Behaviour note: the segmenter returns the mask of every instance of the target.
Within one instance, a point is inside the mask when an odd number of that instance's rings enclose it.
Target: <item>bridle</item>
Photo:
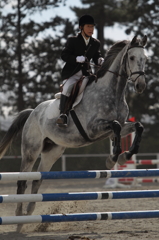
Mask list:
[[[111,70],[107,69],[106,71],[111,73],[115,75],[116,75],[116,77],[125,77],[129,80],[128,81],[134,82],[132,83],[136,82],[136,81],[140,76],[145,75],[145,72],[143,71],[138,71],[132,72],[130,66],[128,56],[128,51],[133,48],[141,48],[145,49],[144,48],[143,46],[130,46],[127,50],[126,55],[125,53],[124,62],[123,60],[125,67],[124,65],[125,73],[126,74],[120,74],[119,72],[115,72]],[[130,76],[128,76],[126,69],[126,59],[128,59],[128,67],[130,72]],[[97,68],[101,68],[101,66],[90,63],[87,64],[92,65]],[[131,77],[135,74],[139,74],[138,75],[135,79],[134,81]]]
[[[112,71],[108,69],[107,71],[114,74],[118,77],[118,76],[122,77],[124,76],[125,78],[125,75],[128,79],[128,81],[135,82],[136,82],[136,81],[141,75],[145,75],[145,72],[144,71],[140,71],[132,72],[130,66],[128,56],[128,51],[133,48],[141,48],[145,49],[144,48],[143,46],[132,46],[128,48],[126,53],[125,56],[125,61],[124,59],[125,65],[125,72],[126,74],[120,74],[117,72]],[[126,59],[128,59],[128,67],[130,72],[130,76],[127,75],[126,69]],[[135,74],[139,74],[138,75],[135,79],[134,81],[131,77]]]
[[[128,67],[130,72],[130,76],[128,76],[128,81],[136,82],[136,81],[140,76],[145,75],[145,72],[144,71],[140,71],[132,72],[129,64],[129,58],[128,60]],[[133,47],[129,47],[127,51],[126,56],[128,56],[128,51],[133,48],[143,48],[144,50],[144,47],[142,46],[131,46]],[[135,79],[134,81],[131,77],[131,76],[135,74],[139,74],[138,75]],[[126,60],[125,62],[125,72],[126,70]]]

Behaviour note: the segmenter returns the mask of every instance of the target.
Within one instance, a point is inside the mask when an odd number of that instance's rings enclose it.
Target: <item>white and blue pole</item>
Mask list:
[[[93,213],[85,213],[67,214],[63,214],[45,215],[25,216],[14,216],[8,217],[10,216],[4,217],[0,217],[0,225],[19,224],[36,223],[55,222],[62,222],[81,221],[87,221],[106,220],[119,220],[126,219],[155,218],[159,218],[159,211],[157,210],[147,210],[149,211],[145,211],[117,212],[113,212]]]
[[[25,172],[5,173],[0,173],[0,181],[9,181],[28,180],[32,180],[51,179],[71,179],[90,178],[115,178],[144,177],[155,177],[159,176],[159,169],[142,169],[138,170],[134,169],[136,170],[109,170],[89,171],[74,171],[54,172]]]
[[[68,201],[87,200],[93,200],[118,199],[138,198],[158,198],[159,196],[159,190],[139,190],[137,191],[120,191],[96,192],[92,192],[64,193],[56,193],[36,194],[23,194],[13,195],[0,195],[0,203],[9,203],[28,202],[37,202],[56,201]]]

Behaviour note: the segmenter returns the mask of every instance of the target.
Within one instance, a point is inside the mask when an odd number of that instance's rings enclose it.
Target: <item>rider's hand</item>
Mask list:
[[[76,62],[82,63],[86,61],[84,60],[87,59],[83,56],[77,56],[76,58]]]
[[[99,59],[98,57],[98,65],[102,65],[104,61],[104,58],[100,57]]]

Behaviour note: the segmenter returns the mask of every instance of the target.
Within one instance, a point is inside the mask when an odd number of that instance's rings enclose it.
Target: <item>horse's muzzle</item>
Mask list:
[[[144,81],[139,79],[138,80],[135,84],[135,88],[136,92],[140,94],[145,90],[146,86],[145,79]]]

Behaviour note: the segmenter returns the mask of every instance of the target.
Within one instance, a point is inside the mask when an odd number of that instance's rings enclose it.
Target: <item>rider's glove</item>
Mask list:
[[[104,61],[104,58],[100,57],[99,59],[98,57],[98,65],[102,65]]]
[[[76,62],[82,63],[85,62],[85,57],[83,56],[77,56],[76,58]]]

